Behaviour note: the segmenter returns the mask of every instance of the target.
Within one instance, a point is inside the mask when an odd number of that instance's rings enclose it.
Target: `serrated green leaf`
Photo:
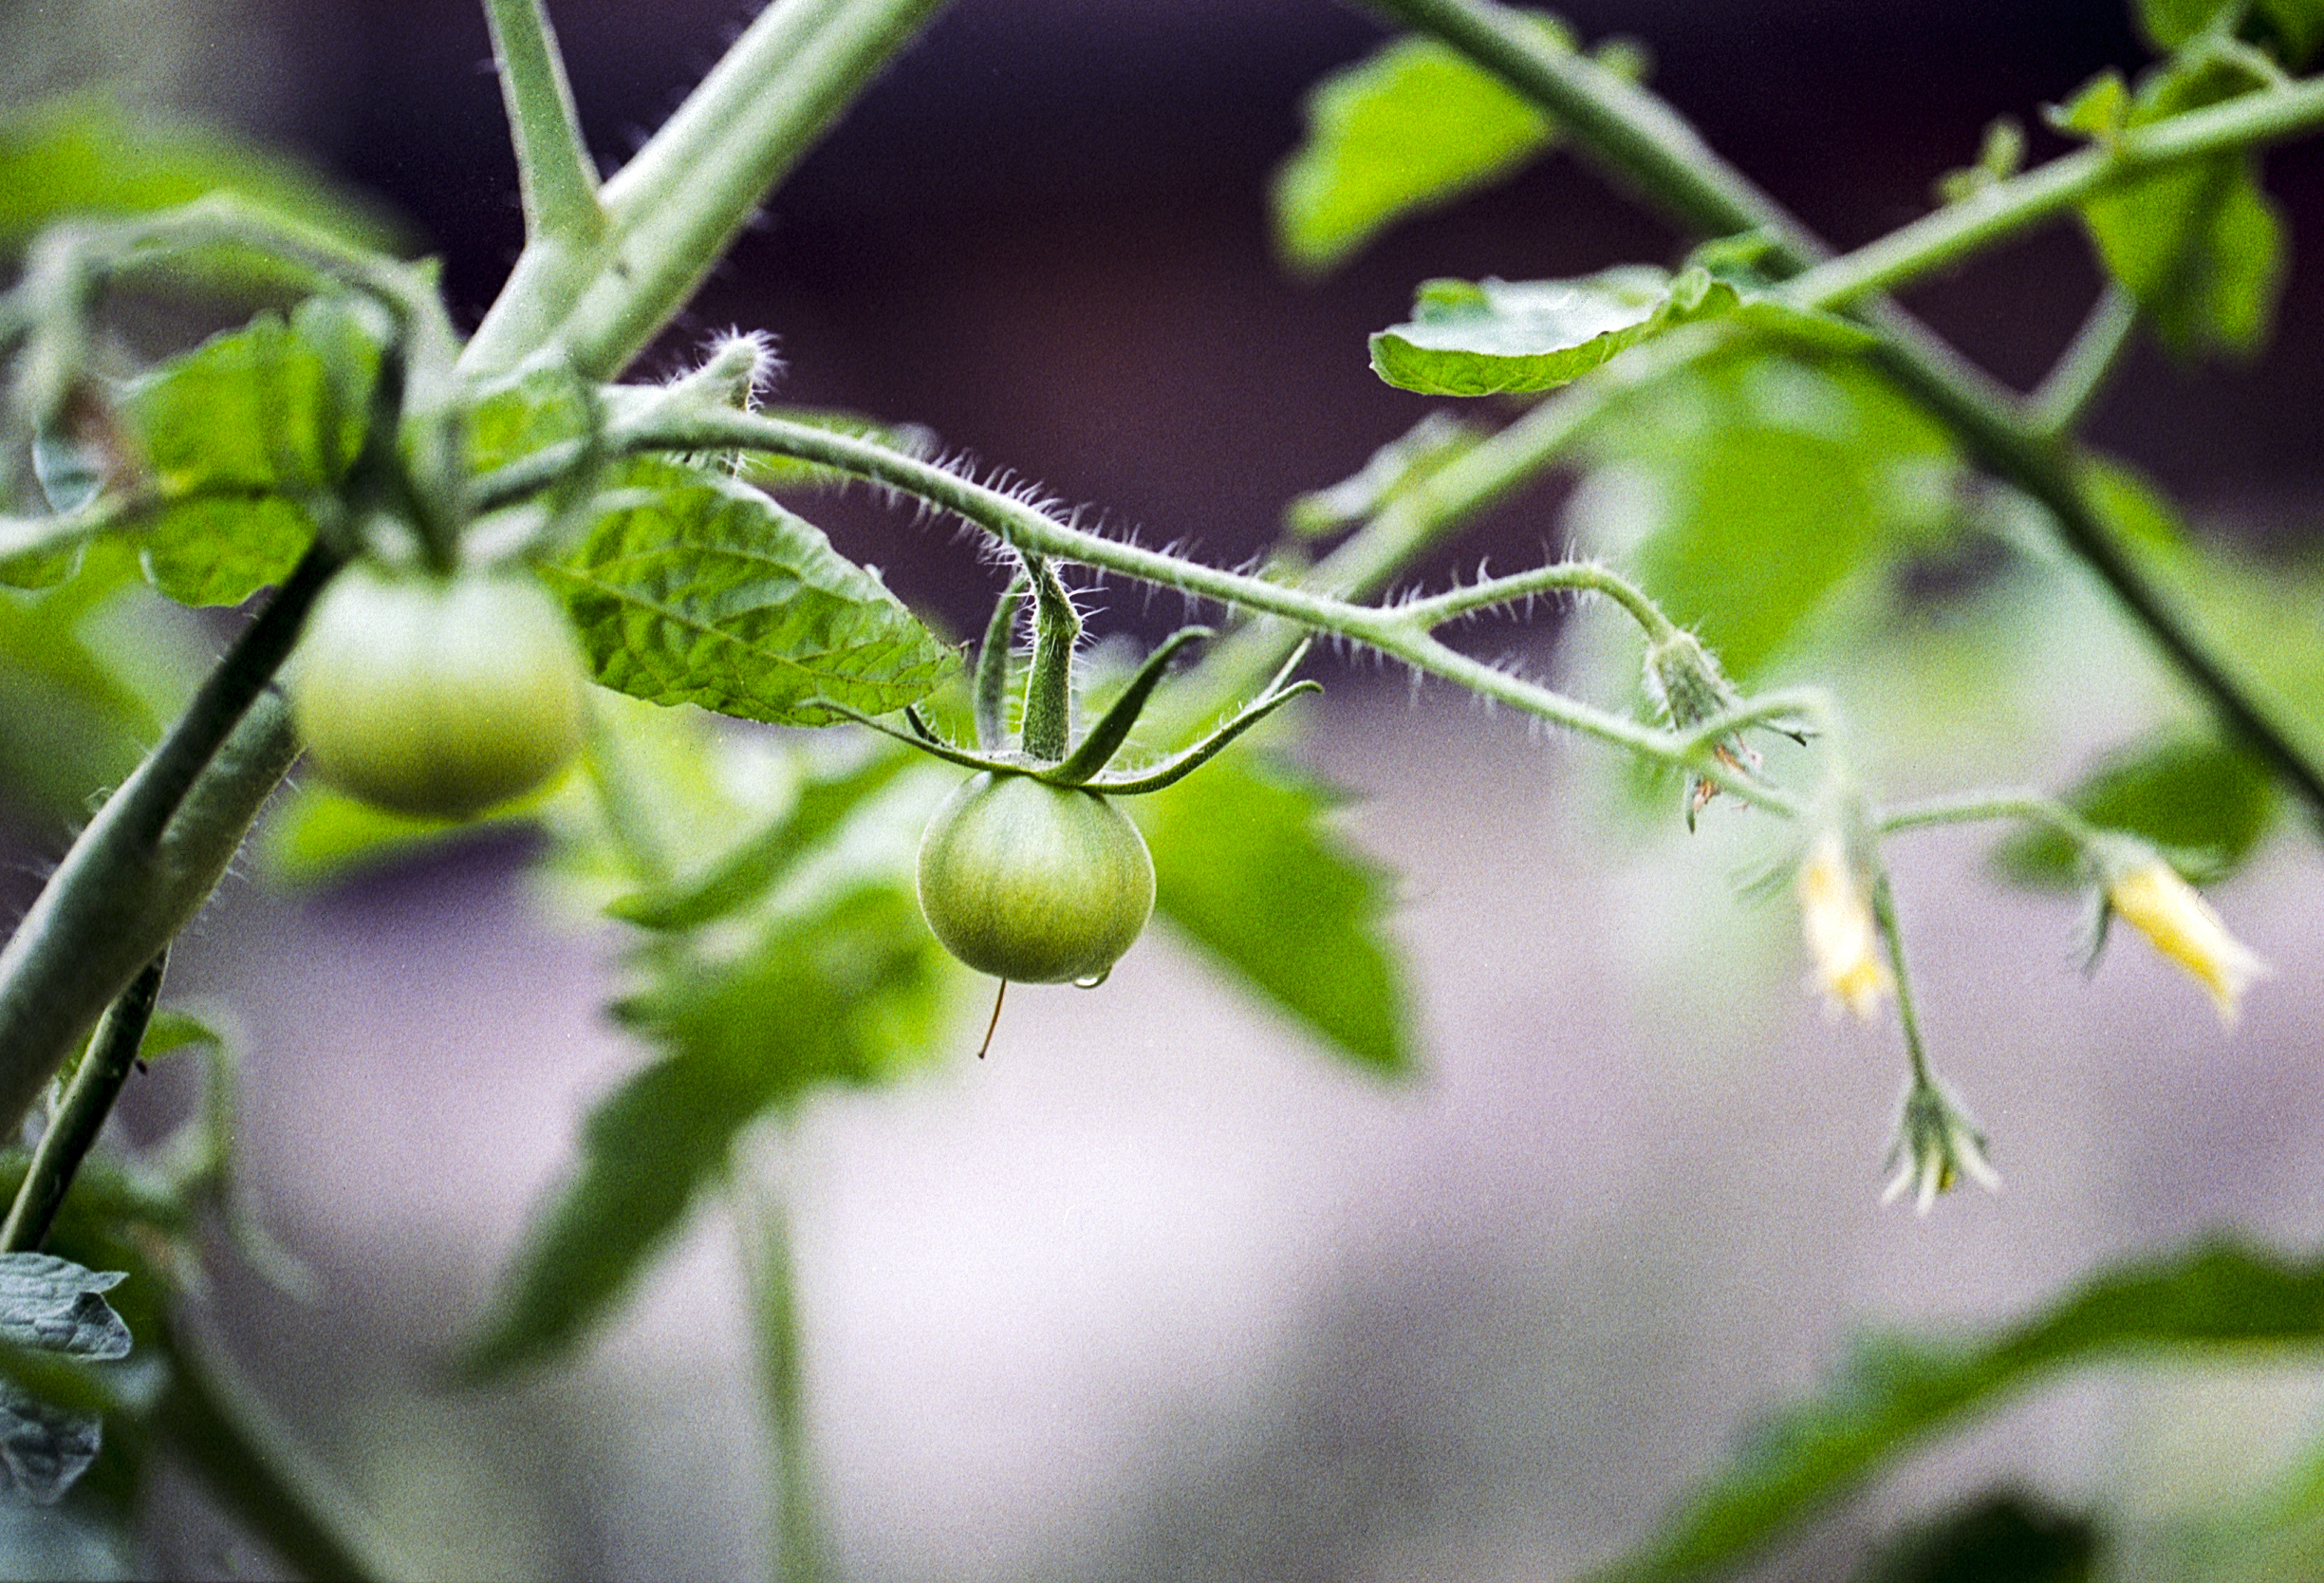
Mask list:
[[[363,249],[397,251],[406,241],[405,229],[372,201],[357,197],[294,159],[204,128],[139,120],[110,97],[88,94],[21,108],[0,120],[0,251],[16,251],[39,230],[66,214],[127,214],[171,208],[212,194],[229,193]]]
[[[1992,1408],[2059,1370],[2132,1355],[2161,1361],[2233,1356],[2257,1349],[2324,1344],[2324,1259],[2282,1259],[2222,1238],[2171,1257],[2105,1268],[2044,1312],[1985,1338],[1940,1343],[1874,1336],[1859,1343],[1841,1370],[1817,1393],[1768,1422],[1727,1468],[1682,1503],[1641,1550],[1592,1575],[1603,1583],[1658,1583],[1722,1575],[1822,1508],[1973,1415]]]
[[[567,604],[601,683],[658,704],[693,703],[721,713],[777,723],[824,724],[840,717],[815,700],[830,700],[873,716],[893,712],[928,695],[959,662],[873,576],[835,552],[819,531],[745,485],[716,475],[655,458],[640,458],[623,470],[616,497],[625,502],[605,512],[577,544],[539,569]]]
[[[930,1052],[952,976],[901,885],[865,885],[772,920],[742,956],[713,963],[687,958],[670,966],[659,982],[617,1008],[624,1021],[668,1052],[596,1108],[584,1127],[579,1164],[536,1221],[504,1285],[504,1299],[464,1358],[463,1371],[474,1379],[490,1378],[566,1350],[608,1313],[677,1228],[695,1198],[723,1178],[733,1139],[758,1117],[791,1107],[820,1085],[879,1082]]]
[[[1466,57],[1433,40],[1408,38],[1393,41],[1363,60],[1324,79],[1308,95],[1306,139],[1275,175],[1271,196],[1278,248],[1289,264],[1319,273],[1344,261],[1385,227],[1413,211],[1439,206],[1511,174],[1555,143],[1555,130],[1544,112]],[[1571,36],[1552,18],[1530,18],[1562,48],[1572,48]]]
[[[119,414],[150,489],[163,504],[144,517],[139,538],[148,577],[158,590],[182,604],[234,605],[287,574],[314,535],[305,500],[328,493],[343,479],[361,448],[385,332],[369,312],[346,301],[315,297],[300,305],[288,322],[270,312],[158,366],[122,391]]]
[[[2171,734],[2117,754],[2076,785],[2062,800],[2092,824],[2106,829],[2127,831],[2202,865],[2206,880],[2222,877],[2240,866],[2273,824],[2281,803],[2267,769],[2249,754],[2218,741]],[[2085,883],[2084,865],[2073,843],[2054,831],[2026,830],[2002,843],[1994,853],[1997,866],[2010,880],[2032,886],[2067,887]]]
[[[2257,162],[2247,155],[2230,155],[2176,166],[2103,190],[2081,206],[2081,215],[2105,269],[2137,299],[2166,344],[2185,356],[2211,348],[2238,356],[2254,353],[2266,339],[2286,268],[2283,223],[2259,185]],[[2141,84],[2124,122],[2131,127],[2223,101],[2252,87],[2240,71],[2207,65],[2166,71]]]
[[[1775,295],[1748,291],[1696,268],[1672,277],[1652,267],[1627,265],[1578,280],[1529,282],[1434,280],[1421,287],[1412,321],[1371,337],[1373,369],[1386,383],[1428,395],[1469,396],[1542,391],[1577,380],[1623,351],[1682,325],[1724,319],[1750,335],[1824,349],[1848,351],[1868,344],[1867,332],[1837,317],[1795,307]]]
[[[1326,818],[1336,799],[1320,784],[1279,763],[1261,771],[1247,754],[1221,757],[1162,792],[1124,803],[1148,837],[1155,866],[1158,912],[1208,955],[1356,1063],[1386,1073],[1409,1071],[1413,1059],[1404,972],[1383,926],[1390,903],[1390,877],[1330,828]]]
[[[115,1359],[128,1355],[132,1341],[126,1326],[102,1296],[127,1278],[124,1272],[92,1272],[69,1260],[46,1253],[0,1253],[0,1341],[35,1350],[91,1359]]]
[[[1864,570],[1949,539],[1955,524],[1956,462],[1947,439],[1924,416],[1874,378],[1847,365],[1821,366],[1768,358],[1698,371],[1633,402],[1631,421],[1603,429],[1592,442],[1593,457],[1649,486],[1632,492],[1643,510],[1625,526],[1633,537],[1595,548],[1623,556],[1665,612],[1703,639],[1733,680],[1755,679],[1843,585]]]

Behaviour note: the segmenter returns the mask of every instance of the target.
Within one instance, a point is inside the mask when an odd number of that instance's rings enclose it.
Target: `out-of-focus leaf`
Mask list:
[[[84,818],[89,796],[127,775],[159,728],[153,708],[123,670],[123,641],[102,642],[90,630],[93,614],[137,581],[134,566],[125,552],[93,558],[70,582],[36,594],[0,588],[0,787],[49,818]]]
[[[2201,866],[2206,879],[2220,878],[2239,867],[2273,824],[2281,803],[2268,772],[2249,754],[2212,738],[2191,737],[2174,733],[2120,753],[2081,780],[2062,800],[2101,829],[2129,831]],[[1994,857],[2006,877],[2025,885],[2065,888],[2085,882],[2081,860],[2072,842],[2043,828],[2022,831],[2000,844]]]
[[[1722,319],[1748,335],[1825,350],[1850,350],[1868,345],[1868,332],[1836,316],[1799,307],[1775,295],[1748,290],[1699,268],[1673,277],[1649,266],[1623,266],[1580,280],[1526,282],[1435,280],[1422,284],[1411,321],[1371,337],[1373,370],[1390,385],[1432,395],[1471,396],[1544,391],[1578,379],[1624,350],[1683,325]]]
[[[2078,134],[2102,142],[2110,142],[2126,126],[2131,106],[2129,88],[2119,71],[2110,67],[2092,78],[2065,101],[2050,109],[2045,119],[2059,130]]]
[[[260,866],[267,878],[292,888],[327,885],[350,875],[530,823],[556,786],[493,810],[481,818],[455,821],[417,818],[375,809],[310,779],[303,780],[270,810],[258,840]]]
[[[2266,338],[2285,270],[2283,222],[2259,185],[2256,161],[2248,155],[2230,155],[2177,165],[2105,190],[2082,204],[2082,217],[2105,267],[2138,300],[2166,344],[2185,355],[2208,348],[2243,356],[2256,351]],[[2166,71],[2140,84],[2123,123],[2132,127],[2225,100],[2253,87],[2241,73],[2218,65]]]
[[[644,928],[661,930],[691,928],[729,916],[760,901],[867,798],[887,786],[902,771],[919,761],[919,755],[904,745],[881,737],[869,757],[848,773],[807,781],[792,805],[734,847],[702,873],[619,899],[607,910],[610,916]]]
[[[1596,547],[1622,555],[1671,618],[1696,631],[1738,683],[1753,680],[1841,586],[1860,571],[1946,542],[1955,529],[1958,473],[1949,442],[1923,415],[1873,378],[1847,365],[1818,365],[1767,358],[1697,371],[1630,403],[1628,422],[1602,427],[1591,442],[1593,457],[1645,487],[1626,491],[1641,507],[1623,527],[1633,538]]]
[[[149,488],[165,503],[145,520],[140,538],[147,576],[162,593],[189,605],[233,605],[287,574],[312,537],[313,524],[303,502],[337,486],[360,451],[385,332],[370,311],[337,298],[309,298],[286,321],[269,312],[155,368],[122,392],[119,410]]]
[[[580,541],[540,568],[566,602],[601,683],[655,703],[693,703],[721,713],[777,723],[824,724],[838,718],[820,699],[878,716],[917,702],[957,667],[957,657],[921,625],[872,574],[835,552],[819,531],[747,486],[715,474],[653,457],[627,463],[618,479],[620,504],[601,517]]]
[[[294,159],[206,129],[139,119],[106,97],[87,94],[28,106],[0,119],[0,251],[15,252],[40,229],[66,214],[127,214],[171,208],[214,193],[228,193],[365,250],[398,251],[408,242],[405,231],[375,204],[355,196]]]
[[[2285,65],[2296,69],[2306,65],[2324,41],[2324,5],[2315,0],[2137,0],[2134,10],[2143,32],[2157,49],[2166,53],[2180,49],[2218,25],[2223,13],[2236,12],[2241,23],[2240,36],[2274,50]]]
[[[2225,1238],[2211,1238],[2171,1257],[2105,1268],[2044,1312],[1983,1339],[1937,1343],[1874,1336],[1859,1343],[1839,1373],[1814,1395],[1768,1421],[1726,1468],[1678,1506],[1643,1548],[1593,1575],[1603,1583],[1645,1583],[1724,1575],[1787,1531],[1975,1413],[1989,1409],[2060,1369],[2130,1355],[2159,1361],[2189,1361],[2324,1343],[2324,1257],[2286,1260]]]
[[[772,918],[741,955],[716,962],[686,959],[672,964],[653,985],[617,1007],[623,1019],[667,1052],[595,1108],[584,1127],[580,1162],[536,1221],[506,1282],[503,1299],[463,1359],[467,1375],[485,1379],[567,1350],[608,1313],[675,1230],[696,1196],[723,1177],[733,1139],[759,1117],[792,1106],[819,1085],[880,1082],[930,1052],[953,977],[902,885],[865,884]]]
[[[1550,118],[1491,73],[1437,41],[1403,38],[1321,81],[1307,98],[1307,138],[1277,173],[1272,190],[1277,245],[1289,264],[1319,273],[1342,262],[1384,228],[1415,210],[1440,205],[1513,173],[1555,141]],[[1531,18],[1558,47],[1571,49],[1571,36],[1547,15]]]
[[[1286,510],[1286,526],[1299,536],[1320,536],[1372,516],[1471,450],[1481,437],[1480,431],[1444,411],[1426,414],[1408,432],[1376,450],[1362,469],[1336,484],[1297,497]]]
[[[1261,771],[1247,754],[1222,756],[1162,792],[1127,800],[1125,806],[1148,836],[1156,869],[1158,911],[1198,946],[1343,1054],[1368,1068],[1395,1073],[1410,1069],[1413,1057],[1403,969],[1382,928],[1390,902],[1390,877],[1330,828],[1326,819],[1335,800],[1325,788],[1278,763]]]
[[[2090,1583],[2102,1547],[2098,1529],[2092,1520],[2059,1512],[2033,1496],[2009,1492],[1985,1495],[1893,1537],[1853,1579],[1851,1583]]]

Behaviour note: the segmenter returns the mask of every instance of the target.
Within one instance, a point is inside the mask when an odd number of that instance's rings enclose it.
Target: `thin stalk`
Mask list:
[[[336,1489],[287,1432],[267,1414],[256,1392],[221,1356],[193,1340],[180,1323],[160,1342],[174,1359],[170,1378],[149,1424],[158,1447],[175,1454],[220,1503],[298,1575],[359,1583],[410,1575],[347,1497]]]
[[[2005,820],[2041,825],[2067,838],[2078,847],[2086,847],[2098,834],[2097,829],[2070,808],[2036,792],[1970,792],[1901,804],[1878,812],[1872,827],[1883,835],[1950,825]]]
[[[2057,438],[2071,435],[2079,425],[2127,353],[2140,312],[2136,298],[2118,285],[2107,286],[2070,345],[2026,402],[2028,424],[2037,433]]]
[[[5,1222],[0,1224],[0,1252],[28,1252],[40,1249],[81,1164],[102,1130],[137,1063],[142,1040],[158,1001],[167,959],[167,950],[156,956],[103,1015],[83,1061],[34,1152]]]
[[[1688,770],[1776,812],[1797,817],[1804,804],[1665,733],[1597,708],[1461,655],[1420,629],[1398,608],[1361,605],[1193,562],[1069,526],[1004,493],[865,438],[759,414],[708,409],[647,414],[636,426],[615,425],[607,439],[613,451],[762,451],[797,457],[902,491],[977,524],[1023,553],[1073,561],[1237,607],[1286,619],[1305,628],[1355,641],[1499,703],[1674,768]],[[542,485],[558,475],[558,457],[543,453],[525,473]]]
[[[2139,570],[2086,487],[2083,459],[2030,419],[2016,398],[1893,304],[1868,299],[1880,290],[1944,266],[2123,179],[2192,158],[2251,147],[2324,126],[2324,77],[2176,116],[2003,181],[1840,258],[1772,198],[1714,153],[1664,102],[1583,56],[1557,47],[1517,14],[1489,0],[1371,0],[1373,7],[1453,44],[1550,111],[1577,141],[1645,189],[1649,198],[1682,221],[1712,235],[1754,232],[1769,239],[1771,262],[1798,273],[1786,289],[1811,306],[1858,305],[1859,315],[1881,335],[1870,361],[1949,428],[1978,460],[2049,509],[2064,545],[2092,569],[2173,664],[2209,698],[2221,718],[2324,819],[2324,776],[2192,635],[2187,624]]]
[[[205,903],[265,801],[298,754],[286,705],[268,690],[310,605],[338,564],[335,555],[317,546],[235,642],[158,747],[119,789],[81,834],[0,953],[0,1133],[12,1133],[57,1068],[80,1044],[93,1023]]]
[[[1871,898],[1876,925],[1881,935],[1893,977],[1894,994],[1912,1079],[1921,1088],[1935,1089],[1935,1078],[1926,1054],[1908,969],[1905,958],[1902,930],[1897,920],[1890,883],[1884,866],[1874,880]]]
[[[780,1196],[778,1164],[769,1157],[737,1173],[737,1228],[744,1269],[752,1289],[762,1384],[774,1460],[776,1516],[773,1563],[775,1583],[819,1583],[830,1574],[830,1547],[822,1522],[807,1398],[804,1354],[786,1207]]]
[[[486,13],[516,156],[528,241],[559,235],[585,246],[595,241],[606,229],[606,214],[598,201],[596,170],[586,145],[561,54],[542,0],[486,0]]]
[[[585,377],[611,378],[676,314],[746,224],[765,193],[790,169],[945,0],[778,0],[762,10],[693,93],[628,164],[599,190],[609,226],[595,245],[579,250],[555,237],[530,244],[462,358],[462,370],[476,377],[506,372],[552,343]]]
[[[1632,618],[1651,641],[1668,637],[1678,629],[1640,589],[1607,568],[1593,563],[1560,563],[1504,577],[1488,579],[1435,596],[1406,601],[1392,606],[1399,615],[1422,629],[1432,629],[1467,614],[1527,600],[1548,592],[1562,591],[1598,593],[1611,599]]]

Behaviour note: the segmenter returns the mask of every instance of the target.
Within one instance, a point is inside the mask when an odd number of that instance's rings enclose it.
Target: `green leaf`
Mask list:
[[[174,207],[212,194],[229,193],[363,249],[396,251],[407,241],[404,228],[369,200],[357,198],[298,161],[206,129],[135,118],[110,96],[92,95],[55,100],[18,110],[0,120],[0,251],[16,252],[41,229],[67,214],[128,214]]]
[[[1513,173],[1554,142],[1554,130],[1547,115],[1489,72],[1442,44],[1406,37],[1322,80],[1307,98],[1307,137],[1276,174],[1272,196],[1278,248],[1289,264],[1303,270],[1321,273],[1345,260],[1385,226],[1416,210],[1441,205]],[[1558,22],[1536,14],[1530,19],[1561,48],[1571,49],[1572,38]]]
[[[304,501],[329,493],[343,480],[362,446],[386,330],[373,313],[348,300],[314,297],[300,305],[288,323],[269,312],[155,368],[123,390],[119,411],[152,492],[164,503],[144,518],[140,541],[147,576],[160,592],[188,605],[234,605],[286,574],[313,537],[314,526]]]
[[[678,1227],[695,1199],[724,1177],[731,1144],[756,1118],[791,1108],[819,1085],[877,1083],[925,1055],[934,1044],[952,976],[902,887],[877,884],[849,888],[774,918],[740,956],[716,963],[683,957],[655,985],[616,1008],[623,1019],[668,1052],[596,1108],[585,1126],[578,1166],[537,1220],[505,1283],[502,1302],[462,1361],[470,1378],[486,1379],[565,1351],[610,1312]]]
[[[498,806],[481,817],[464,820],[426,819],[386,811],[339,792],[310,778],[303,781],[271,807],[258,839],[260,869],[271,882],[293,888],[327,885],[345,877],[532,823],[559,782],[530,796]]]
[[[1468,454],[1482,437],[1480,430],[1441,410],[1427,413],[1408,432],[1376,450],[1361,470],[1330,487],[1297,496],[1286,510],[1286,527],[1302,537],[1321,536],[1377,514],[1393,501],[1420,488],[1441,470]]]
[[[2240,356],[2255,352],[2266,339],[2286,269],[2283,223],[2259,185],[2257,161],[2245,154],[2187,162],[2106,189],[2081,205],[2081,216],[2106,270],[2140,302],[2165,344],[2185,356],[2208,348]],[[2251,88],[2247,78],[2225,66],[2206,65],[2165,72],[2141,84],[2124,124],[2134,126],[2221,102]]]
[[[2212,1238],[2175,1256],[2104,1269],[2041,1313],[1983,1339],[1937,1343],[1874,1336],[1859,1343],[1839,1373],[1812,1397],[1768,1422],[1730,1466],[1683,1501],[1642,1549],[1594,1575],[1608,1583],[1645,1583],[1722,1575],[1819,1510],[1963,1421],[2002,1403],[2056,1371],[2130,1355],[2153,1361],[2188,1361],[2288,1345],[2309,1347],[2324,1340],[2324,1258],[2284,1260],[2226,1238]]]
[[[1421,287],[1412,321],[1373,335],[1370,347],[1375,373],[1392,385],[1424,394],[1468,396],[1541,391],[1577,380],[1626,349],[1683,325],[1716,319],[1729,321],[1745,333],[1824,349],[1846,350],[1868,345],[1867,332],[1834,316],[1795,307],[1772,294],[1745,290],[1701,269],[1689,269],[1674,278],[1652,267],[1626,265],[1580,280],[1526,282],[1433,280]]]
[[[2131,108],[2130,91],[2120,71],[2110,67],[2090,80],[2068,100],[2046,110],[2044,119],[2059,131],[2078,134],[2109,145],[2126,126]]]
[[[923,698],[957,666],[957,658],[922,626],[874,576],[835,552],[820,531],[742,483],[674,462],[642,457],[623,469],[617,501],[574,546],[539,569],[566,602],[601,683],[658,704],[695,703],[716,712],[777,723],[824,724],[839,717],[818,700],[830,700],[873,716],[898,710]]]
[[[1206,953],[1356,1063],[1385,1072],[1405,1072],[1413,1064],[1408,1001],[1401,965],[1385,935],[1391,878],[1331,829],[1326,819],[1336,799],[1326,788],[1279,763],[1261,770],[1247,754],[1219,758],[1166,790],[1125,804],[1148,837],[1156,871],[1158,911]]]
[[[1676,622],[1694,630],[1738,683],[1753,680],[1856,576],[1948,540],[1956,528],[1957,464],[1946,438],[1924,416],[1870,375],[1847,365],[1824,366],[1766,358],[1696,371],[1631,402],[1628,422],[1602,427],[1592,442],[1592,458],[1643,487],[1622,492],[1639,503],[1619,542],[1605,539],[1592,548],[1625,557],[1646,590]]]
[[[2311,0],[2137,0],[2135,10],[2143,32],[2159,52],[2175,52],[2215,28],[2223,17],[2240,22],[2239,36],[2272,48],[2284,65],[2296,69],[2305,65],[2324,41],[2324,4]]]
[[[2198,864],[2207,880],[2222,877],[2240,866],[2273,824],[2281,803],[2267,769],[2248,754],[2210,737],[2190,737],[2174,732],[2121,752],[2083,779],[2063,800],[2090,822],[2105,829],[2127,831]],[[2003,874],[2020,885],[2074,887],[2087,880],[2079,853],[2068,838],[2045,829],[2023,831],[1999,845],[1994,859]]]
[[[691,928],[730,916],[762,900],[870,796],[884,789],[902,771],[921,761],[910,749],[881,736],[867,758],[851,770],[830,776],[807,780],[790,807],[724,854],[703,873],[620,899],[606,909],[611,917],[652,930]]]

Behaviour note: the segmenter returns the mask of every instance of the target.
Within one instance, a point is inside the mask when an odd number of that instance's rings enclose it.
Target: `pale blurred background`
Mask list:
[[[1224,986],[1159,927],[1100,991],[1013,995],[994,1052],[886,1094],[819,1102],[766,1156],[793,1200],[823,1478],[846,1578],[900,1582],[1546,1579],[1636,1536],[1766,1408],[1816,1379],[1858,1324],[2000,1318],[2070,1283],[2097,1260],[2224,1225],[2311,1247],[2324,1184],[2315,844],[2290,832],[2219,899],[2238,933],[2278,967],[2229,1038],[2198,991],[2125,939],[2085,982],[2072,902],[2000,890],[1972,836],[1899,843],[1898,881],[1938,1059],[1993,1134],[2005,1193],[1950,1198],[1925,1221],[1874,1203],[1903,1062],[1892,1031],[1830,1026],[1808,995],[1790,909],[1738,894],[1773,849],[1764,829],[1722,802],[1694,839],[1625,805],[1602,754],[1361,666],[1331,672],[1302,753],[1357,794],[1348,830],[1401,875],[1423,1071],[1404,1084],[1356,1074]],[[1362,346],[1428,274],[1548,276],[1676,253],[1681,242],[1567,159],[1397,233],[1329,282],[1292,281],[1268,251],[1263,185],[1297,136],[1301,90],[1380,36],[1366,16],[1316,0],[963,0],[780,195],[651,373],[730,324],[772,328],[791,367],[781,395],[908,420],[1143,532],[1232,563],[1264,543],[1289,496],[1338,478],[1425,409],[1367,373]],[[173,984],[230,1003],[249,1053],[247,1157],[270,1222],[324,1280],[310,1305],[228,1281],[235,1347],[287,1414],[437,1576],[716,1578],[752,1574],[767,1552],[766,1467],[731,1223],[706,1214],[624,1320],[568,1369],[485,1396],[435,1383],[593,1100],[644,1056],[600,1017],[616,938],[541,903],[505,839],[311,896],[237,885],[187,941]],[[518,243],[515,197],[478,9],[465,0],[14,0],[0,9],[10,96],[93,83],[285,140],[392,200],[445,256],[456,305],[477,312]],[[2102,66],[2139,60],[2118,4],[1603,0],[1566,12],[1586,33],[1639,36],[1663,88],[1725,150],[1844,246],[1912,215],[1998,112],[2027,120]],[[2125,1370],[2048,1391],[1924,1460],[1761,1571],[1765,1578],[1844,1577],[1868,1542],[1928,1500],[2014,1481],[2061,1504],[2197,1509],[2314,1427],[2308,1376],[2283,1370],[2172,1381]],[[1919,698],[1875,643],[1832,655],[1884,791],[2066,778],[2171,705],[2136,647],[2064,583],[2034,626],[1961,645],[1961,690]],[[2324,493],[2317,412],[2324,158],[2295,148],[2268,166],[2296,233],[2278,350],[2251,368],[2186,372],[2139,353],[2093,431],[2184,494],[2213,530],[2276,549],[2312,536]],[[552,4],[600,153],[615,160],[716,54],[734,7]],[[1914,297],[1968,351],[2024,383],[2065,344],[2095,284],[2079,238],[2060,228]],[[933,615],[966,627],[995,590],[965,546],[854,498],[817,518]],[[1445,561],[1513,568],[1574,531],[1555,489],[1508,507]],[[262,1576],[268,1565],[184,1501],[168,1514],[168,1570]],[[10,819],[11,908],[65,833]],[[1479,640],[1555,666],[1554,624]],[[1154,631],[1180,611],[1124,595],[1107,622]]]

